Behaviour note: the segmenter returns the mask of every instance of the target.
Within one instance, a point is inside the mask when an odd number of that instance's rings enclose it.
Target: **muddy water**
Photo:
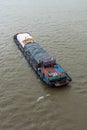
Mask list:
[[[9,0],[4,1],[2,0],[0,2],[0,130],[61,130],[87,130],[87,0],[60,0],[62,1],[56,0],[51,1],[49,0],[20,0],[22,1],[14,0],[15,1]],[[73,80],[70,85],[61,89],[55,88],[50,88],[41,81],[36,75],[31,68],[22,54],[13,41],[13,35],[19,32],[30,32],[35,39],[40,43],[42,47],[54,57],[55,57],[58,63],[62,65],[65,70],[70,74]]]

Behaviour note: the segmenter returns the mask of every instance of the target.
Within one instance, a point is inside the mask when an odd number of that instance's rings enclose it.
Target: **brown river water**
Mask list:
[[[18,0],[0,0],[0,130],[87,130],[87,0]],[[31,34],[44,49],[55,58],[59,64],[63,67],[72,78],[72,82],[68,86],[61,88],[50,88],[39,79],[30,66],[21,52],[16,45],[13,40],[13,35],[19,32],[30,32]]]

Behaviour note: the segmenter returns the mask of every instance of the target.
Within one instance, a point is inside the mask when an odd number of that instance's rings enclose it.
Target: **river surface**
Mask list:
[[[0,0],[0,130],[87,130],[87,0],[18,0]],[[30,66],[16,45],[13,40],[13,35],[19,32],[30,32],[31,34],[44,49],[55,58],[57,62],[63,67],[72,78],[72,82],[68,86],[61,88],[50,88],[39,79]]]

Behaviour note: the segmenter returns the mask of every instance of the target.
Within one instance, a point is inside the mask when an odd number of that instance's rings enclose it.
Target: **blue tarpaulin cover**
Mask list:
[[[29,56],[32,56],[32,59],[33,57],[38,64],[42,59],[46,58],[50,59],[48,58],[52,58],[41,46],[37,43],[28,43],[30,44],[26,44],[24,47],[25,51],[29,54],[31,55]]]
[[[58,64],[55,68],[55,70],[59,71],[60,72],[65,72],[63,68]]]

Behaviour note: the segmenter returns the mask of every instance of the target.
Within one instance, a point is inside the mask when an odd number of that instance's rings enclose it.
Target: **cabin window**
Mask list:
[[[51,64],[47,64],[43,67],[54,67],[55,64],[53,63],[49,63]]]

